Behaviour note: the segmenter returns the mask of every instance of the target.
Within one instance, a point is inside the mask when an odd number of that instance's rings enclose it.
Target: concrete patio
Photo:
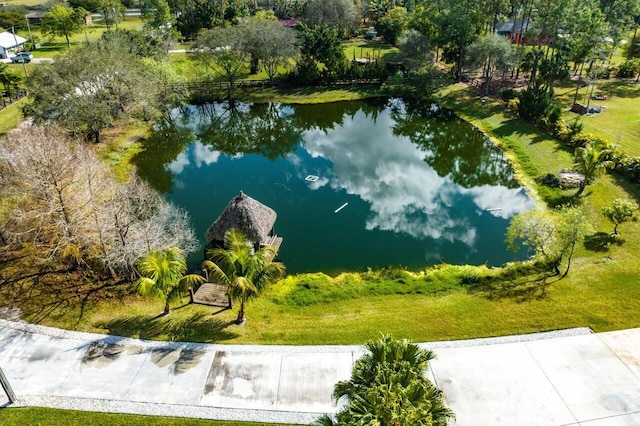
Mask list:
[[[363,353],[360,346],[279,346],[217,345],[145,341],[104,335],[73,332],[0,319],[0,364],[18,398],[17,406],[42,406],[85,410],[284,423],[309,423],[323,413],[334,412],[338,409],[331,396],[334,383],[349,377],[352,364]],[[426,348],[434,350],[438,358],[431,363],[432,378],[445,393],[448,404],[457,415],[455,425],[587,425],[591,426],[640,425],[640,328],[593,335],[587,328],[499,338],[421,344]],[[8,401],[2,394],[0,404]]]

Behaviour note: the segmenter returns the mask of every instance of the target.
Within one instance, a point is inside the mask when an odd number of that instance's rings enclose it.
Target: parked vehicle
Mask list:
[[[33,59],[33,55],[31,53],[27,52],[21,52],[11,58],[12,62],[15,63],[28,63]]]

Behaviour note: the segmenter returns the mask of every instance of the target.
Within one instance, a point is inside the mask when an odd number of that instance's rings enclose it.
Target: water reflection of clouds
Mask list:
[[[475,203],[479,209],[487,211],[493,216],[505,219],[509,219],[517,214],[535,207],[534,201],[530,199],[522,188],[513,189],[500,186],[494,186],[485,185],[463,190],[468,193],[473,197]]]
[[[354,120],[346,120],[338,135],[317,130],[305,132],[305,148],[313,158],[319,156],[329,159],[333,164],[332,174],[328,177],[332,188],[356,195],[370,204],[371,212],[365,223],[366,229],[378,229],[404,233],[417,238],[442,238],[451,241],[462,241],[471,247],[476,237],[476,232],[464,217],[452,217],[450,209],[445,207],[453,205],[452,197],[457,193],[456,185],[445,178],[439,177],[435,171],[424,164],[424,153],[406,138],[398,138],[392,135],[391,127],[392,121],[388,114],[382,114],[374,127],[363,120],[356,120],[366,124],[357,126]]]
[[[208,165],[216,163],[220,157],[220,152],[212,150],[208,147],[204,145],[199,141],[195,141],[190,150],[184,151],[177,156],[175,160],[174,160],[165,167],[174,175],[178,175],[182,173],[184,169],[192,163],[189,157],[192,157],[193,163],[198,169],[203,165]]]
[[[461,188],[446,177],[441,177],[424,162],[425,153],[407,139],[392,135],[392,119],[388,113],[379,115],[375,126],[366,120],[344,118],[344,126],[338,131],[311,130],[304,133],[304,147],[312,158],[324,157],[333,164],[333,169],[325,172],[315,189],[328,183],[332,189],[345,191],[359,197],[370,204],[370,213],[364,226],[369,230],[376,229],[404,233],[419,239],[430,238],[462,242],[472,248],[477,236],[477,231],[467,218],[450,208],[459,194],[468,193],[481,210],[502,206],[502,210],[491,212],[494,216],[508,218],[519,212],[529,209],[533,204],[522,190],[488,186],[469,189]],[[290,161],[298,168],[301,175],[307,172],[299,159],[290,157]]]

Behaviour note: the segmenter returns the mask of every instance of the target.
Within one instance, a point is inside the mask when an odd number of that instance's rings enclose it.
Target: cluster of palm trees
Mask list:
[[[217,282],[226,286],[230,298],[240,303],[236,324],[245,322],[245,304],[251,299],[257,296],[269,285],[283,277],[285,269],[281,262],[273,262],[276,252],[272,246],[267,246],[255,251],[246,237],[238,230],[232,229],[226,232],[224,240],[224,248],[214,249],[207,252],[208,259],[203,262],[203,266]],[[200,274],[187,274],[187,265],[184,252],[180,248],[172,247],[162,250],[152,251],[138,261],[137,269],[141,276],[136,282],[138,292],[142,295],[155,296],[165,301],[164,315],[171,313],[170,303],[182,299],[194,285],[206,281]]]
[[[454,416],[453,412],[445,406],[443,394],[426,376],[429,361],[436,357],[432,351],[421,349],[418,345],[407,340],[394,340],[390,335],[385,335],[381,339],[364,343],[368,353],[362,356],[354,365],[351,378],[347,381],[340,381],[335,386],[333,396],[335,400],[346,399],[347,404],[334,418],[326,415],[315,421],[315,426],[352,425],[374,425],[397,426],[406,425],[429,426],[446,426]]]

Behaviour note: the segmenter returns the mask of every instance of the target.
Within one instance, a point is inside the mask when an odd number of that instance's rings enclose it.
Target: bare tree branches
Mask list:
[[[167,202],[146,183],[135,177],[124,185],[116,181],[89,147],[68,138],[62,129],[52,126],[33,126],[10,134],[0,144],[0,197],[6,207],[2,237],[5,244],[27,244],[33,246],[43,261],[65,261],[76,267],[85,267],[100,272],[108,272],[113,276],[128,273],[133,276],[133,262],[147,252],[171,246],[180,247],[188,252],[196,249],[196,241],[186,213]]]

